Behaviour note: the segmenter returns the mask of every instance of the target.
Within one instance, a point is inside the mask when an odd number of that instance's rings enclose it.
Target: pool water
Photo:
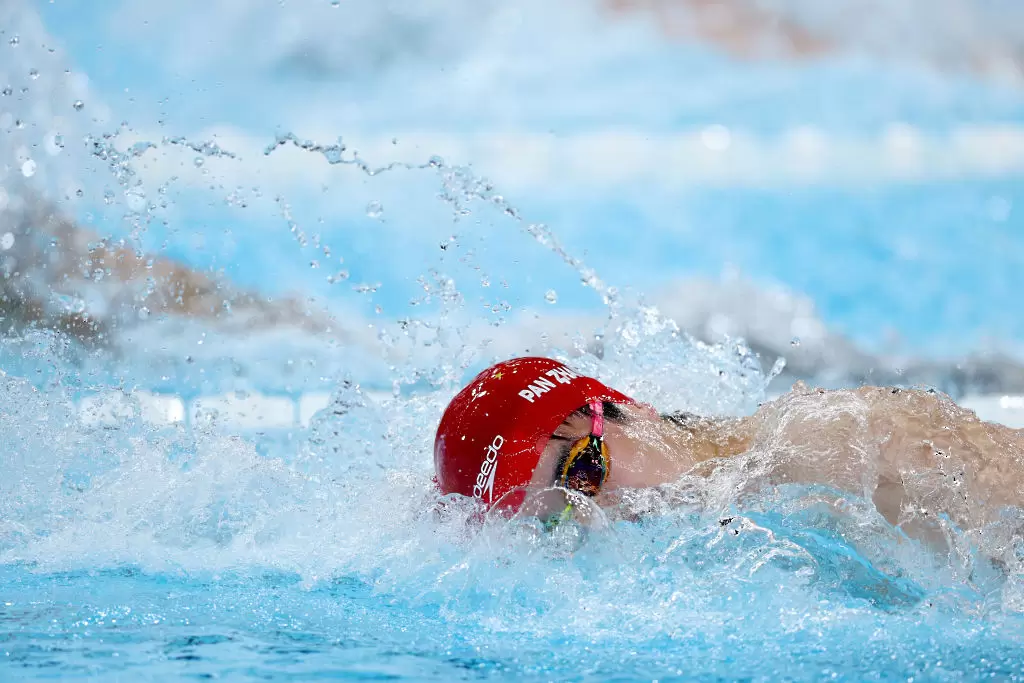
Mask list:
[[[170,680],[182,677],[285,680],[326,678],[689,679],[1012,678],[1018,674],[1022,630],[1020,573],[987,560],[974,536],[948,526],[952,547],[947,554],[923,547],[886,523],[868,501],[819,486],[759,490],[754,481],[693,483],[640,495],[629,505],[648,512],[640,522],[610,520],[585,533],[571,526],[546,536],[526,522],[473,521],[473,511],[456,500],[442,513],[430,481],[432,428],[447,392],[371,398],[355,385],[340,390],[308,429],[261,455],[251,440],[220,426],[156,428],[130,417],[115,426],[83,427],[57,391],[39,392],[22,379],[4,378],[4,430],[10,436],[3,493],[3,666],[8,677],[92,677],[103,680]],[[683,338],[647,340],[633,349],[643,369],[703,364],[721,367],[728,378],[715,400],[737,405],[763,397],[764,377],[748,382],[741,358],[698,352]],[[608,341],[620,368],[632,367],[624,342]],[[1019,554],[1019,537],[986,541]]]
[[[886,523],[868,500],[819,486],[760,487],[755,480],[682,481],[626,500],[639,521],[609,513],[596,528],[541,534],[527,521],[477,520],[465,501],[441,501],[431,482],[433,430],[447,401],[476,368],[524,351],[551,353],[660,408],[748,414],[796,375],[829,384],[920,366],[939,379],[952,377],[970,352],[1002,352],[1008,388],[1019,370],[1024,250],[1020,149],[1024,96],[1018,86],[855,55],[801,64],[743,63],[704,49],[663,44],[638,23],[611,30],[581,4],[554,12],[529,2],[517,13],[492,3],[454,3],[392,22],[395,3],[254,3],[243,22],[232,1],[155,8],[148,3],[36,6],[15,0],[0,9],[12,92],[0,101],[3,221],[44,196],[83,228],[224,276],[262,298],[288,322],[251,326],[243,304],[209,317],[160,316],[110,285],[106,273],[55,303],[112,320],[113,344],[82,347],[51,331],[29,328],[0,342],[0,680],[455,680],[939,680],[1024,678],[1024,579],[1019,510],[982,530],[943,525],[948,550],[927,548]],[[273,395],[290,407],[316,391],[330,394],[323,411],[274,428],[191,407],[225,393]],[[183,400],[180,418],[149,420],[140,400],[154,393]],[[84,400],[115,392],[129,407],[99,420],[84,419]],[[333,148],[339,135],[358,140],[352,149]],[[307,309],[275,308],[291,295]]]

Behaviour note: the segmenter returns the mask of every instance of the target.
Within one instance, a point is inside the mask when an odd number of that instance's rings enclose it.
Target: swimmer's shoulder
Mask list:
[[[661,414],[661,419],[678,427],[685,429],[692,429],[700,424],[705,418],[696,413],[685,411],[676,411],[674,412]]]

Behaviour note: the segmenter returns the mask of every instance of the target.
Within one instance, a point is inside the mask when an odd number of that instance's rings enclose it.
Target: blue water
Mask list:
[[[727,625],[713,623],[702,610],[684,611],[691,621],[666,632],[622,625],[610,632],[579,624],[550,633],[503,633],[500,639],[476,636],[477,623],[456,623],[438,606],[409,605],[380,596],[369,583],[343,578],[312,589],[301,588],[293,576],[276,574],[184,581],[125,570],[111,572],[54,574],[43,578],[3,577],[44,600],[25,600],[4,607],[4,627],[12,632],[3,651],[15,679],[28,672],[36,676],[122,680],[224,679],[229,680],[413,679],[420,680],[528,679],[547,680],[638,679],[642,680],[811,679],[869,680],[983,678],[1014,680],[1019,676],[1019,622],[996,620],[981,624],[975,619],[931,613],[886,616],[824,600],[796,611],[780,598],[753,602],[741,593],[728,595],[702,609],[767,610],[778,623],[751,636],[751,621],[739,619]],[[467,599],[447,607],[471,612],[476,606]]]
[[[290,146],[264,153],[282,131],[330,145],[339,136],[384,138],[369,162],[386,165],[421,128],[435,135],[524,131],[575,140],[595,130],[681,135],[718,123],[771,144],[786,132],[813,125],[840,148],[871,149],[894,123],[914,125],[941,160],[959,153],[943,135],[964,125],[1024,126],[1024,89],[966,73],[935,73],[912,60],[835,57],[804,64],[749,64],[704,48],[672,46],[637,23],[610,29],[581,4],[554,11],[529,2],[517,13],[492,3],[430,3],[397,22],[393,3],[244,3],[225,1],[155,6],[145,3],[11,3],[4,9],[2,76],[21,88],[0,100],[0,115],[11,113],[0,151],[19,160],[0,177],[6,198],[33,186],[84,227],[224,276],[264,297],[295,295],[339,324],[329,335],[283,325],[256,330],[220,322],[146,318],[127,301],[114,349],[84,349],[42,330],[0,343],[0,680],[381,680],[939,680],[1024,678],[1024,593],[1018,511],[990,529],[946,529],[949,552],[923,547],[886,523],[868,501],[823,488],[762,489],[755,480],[690,482],[629,501],[643,521],[609,520],[585,536],[570,528],[540,537],[529,524],[476,523],[458,501],[440,515],[431,482],[433,430],[447,400],[472,371],[492,359],[543,348],[662,408],[745,414],[778,388],[740,340],[707,347],[680,333],[656,308],[684,317],[702,303],[685,300],[685,281],[699,277],[743,303],[743,285],[760,294],[739,311],[762,338],[800,341],[788,322],[759,322],[766,302],[794,310],[844,343],[918,360],[995,349],[1019,355],[1024,334],[1024,193],[1020,170],[949,172],[894,179],[873,151],[878,179],[833,167],[807,183],[792,179],[707,178],[672,180],[672,168],[635,168],[609,188],[600,174],[632,167],[628,154],[549,178],[535,168],[488,167],[486,159],[450,157],[430,165],[432,146],[414,150],[418,167],[373,176]],[[296,399],[309,390],[331,390],[331,405],[306,428],[267,430],[202,419],[161,427],[129,415],[104,424],[83,423],[76,407],[84,395],[112,390],[172,393],[188,400],[229,391],[259,391]],[[138,158],[97,152],[97,136],[114,134],[116,144],[154,143]],[[176,137],[221,143],[237,160],[182,148]],[[31,177],[17,174],[26,153],[39,162]],[[603,337],[601,358],[586,354],[597,328]],[[67,141],[61,150],[40,142],[55,130]],[[88,76],[88,86],[70,84],[63,69]],[[110,303],[87,291],[88,305]]]

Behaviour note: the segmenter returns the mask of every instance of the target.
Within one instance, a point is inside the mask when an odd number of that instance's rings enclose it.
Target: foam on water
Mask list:
[[[868,671],[1005,673],[1019,630],[1017,569],[992,567],[964,531],[958,551],[944,554],[911,541],[884,521],[869,500],[818,486],[763,487],[766,461],[754,459],[723,469],[708,481],[686,477],[676,485],[628,496],[621,514],[644,513],[640,522],[612,517],[586,535],[571,527],[552,535],[539,534],[530,523],[474,522],[472,505],[453,499],[442,512],[430,480],[433,427],[452,389],[442,388],[372,400],[356,383],[342,383],[306,435],[265,457],[247,440],[208,428],[158,430],[127,420],[112,428],[86,429],[77,424],[62,388],[40,391],[22,379],[3,378],[3,429],[11,438],[6,449],[0,562],[17,575],[16,606],[51,584],[100,587],[88,604],[107,606],[59,617],[64,630],[85,635],[128,622],[142,641],[150,619],[165,625],[156,632],[206,632],[206,645],[264,638],[282,617],[315,641],[334,629],[368,648],[383,638],[401,651],[441,662],[473,652],[484,670],[514,675],[639,676],[648,672],[807,677],[832,669],[851,679]],[[585,369],[629,387],[645,399],[674,396],[683,407],[718,413],[743,412],[763,398],[765,379],[742,348],[705,347],[675,333],[649,310],[622,319],[606,337],[606,359],[578,359]],[[224,665],[238,655],[229,646],[208,648],[208,662]],[[316,641],[310,652],[329,653],[337,646]],[[153,596],[146,577],[165,577]],[[704,384],[698,395],[679,389]],[[368,621],[380,631],[370,639]]]
[[[322,320],[307,306],[240,305],[236,291],[211,287],[227,304],[203,319],[153,314],[131,287],[120,301],[102,272],[79,291],[45,300],[59,313],[84,307],[110,323],[108,343],[94,350],[28,324],[2,341],[0,385],[0,592],[0,666],[17,677],[47,673],[160,679],[192,674],[238,679],[325,675],[392,675],[420,678],[782,678],[1011,677],[1018,674],[1024,608],[1018,514],[1011,510],[985,528],[938,522],[945,546],[929,547],[886,522],[869,497],[821,485],[764,486],[774,468],[785,466],[792,452],[752,453],[704,479],[693,475],[655,490],[628,492],[620,508],[597,512],[594,529],[566,526],[544,535],[528,520],[480,519],[468,500],[441,499],[431,481],[433,430],[448,399],[474,371],[511,354],[541,350],[661,408],[721,415],[749,414],[767,399],[775,356],[805,354],[794,375],[847,379],[878,365],[827,328],[807,301],[789,292],[754,290],[733,281],[654,299],[615,289],[616,273],[600,273],[547,227],[470,169],[435,158],[377,167],[330,143],[281,134],[261,142],[261,158],[238,160],[225,144],[166,135],[147,140],[126,125],[109,129],[105,111],[81,81],[67,88],[45,72],[34,96],[20,101],[35,121],[81,142],[9,183],[5,220],[31,209],[33,198],[88,196],[96,223],[113,218],[130,251],[188,206],[196,186],[176,192],[167,149],[186,154],[200,196],[239,206],[257,194],[226,183],[209,168],[230,162],[255,175],[289,154],[305,154],[373,181],[429,185],[446,219],[442,227],[415,223],[408,239],[431,241],[431,253],[401,273],[419,290],[408,317],[390,322],[364,315],[370,304],[334,305]],[[94,426],[82,422],[73,404],[88,389],[122,388],[130,404],[135,388],[163,388],[193,395],[265,387],[332,387],[332,399],[307,428],[264,441],[206,414],[187,425],[152,426],[135,414]],[[522,283],[503,284],[487,242],[514,233],[537,260],[524,265],[551,306],[571,297],[547,294],[553,279],[579,286],[602,305],[583,315],[541,315],[517,303]],[[301,213],[315,210],[280,195],[271,201],[279,230],[306,255],[346,268]],[[312,15],[278,35],[267,59],[306,73],[312,62],[296,56],[296,44],[331,42]],[[13,2],[0,12],[23,40],[46,37],[28,6]],[[430,33],[421,51],[447,60],[456,46]],[[398,212],[387,200],[368,209],[376,228]],[[328,69],[346,68],[347,46],[320,56]],[[233,4],[222,2],[202,30],[220,30]],[[24,130],[0,145],[16,154],[32,145]],[[372,271],[352,289],[371,303],[376,286]],[[944,479],[928,493],[952,498],[959,489]],[[161,175],[155,187],[143,180],[151,161]],[[435,250],[436,231],[458,230]],[[708,333],[698,342],[676,322]],[[727,86],[741,94],[751,85],[742,79]],[[270,240],[261,249],[286,262]],[[39,49],[16,66],[32,67]],[[48,102],[69,110],[56,117]]]

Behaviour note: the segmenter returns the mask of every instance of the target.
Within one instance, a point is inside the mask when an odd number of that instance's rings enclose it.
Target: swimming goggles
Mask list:
[[[556,469],[554,486],[589,497],[595,497],[610,474],[610,460],[607,446],[603,439],[604,423],[603,406],[601,402],[594,402],[590,404],[592,423],[590,434],[576,441]],[[545,527],[552,529],[573,517],[575,505],[572,496],[566,496],[564,508],[544,520]]]
[[[603,439],[604,423],[603,406],[599,401],[590,404],[592,422],[591,433],[575,442],[566,456],[562,458],[556,470],[555,486],[577,491],[591,497],[597,494],[609,475],[610,463],[607,446]]]

